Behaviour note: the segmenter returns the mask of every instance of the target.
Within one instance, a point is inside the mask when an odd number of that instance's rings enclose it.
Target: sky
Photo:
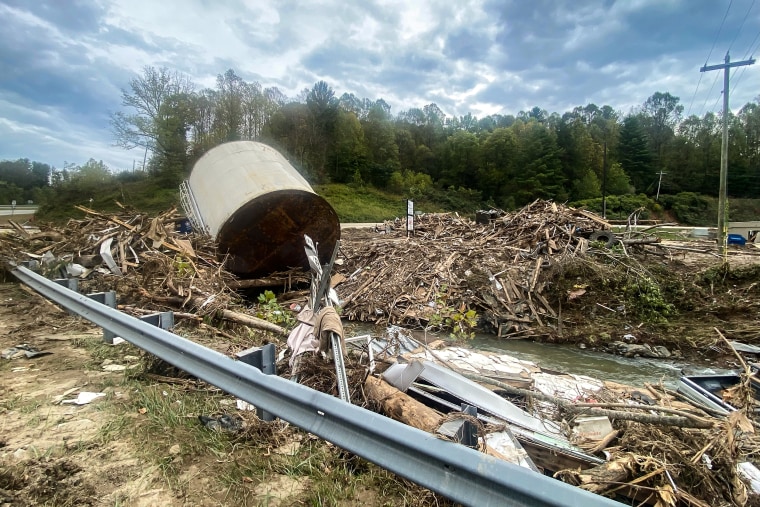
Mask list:
[[[510,114],[536,107],[560,114],[588,103],[608,105],[626,115],[658,90],[680,97],[686,115],[722,110],[723,71],[699,72],[703,65],[721,64],[729,51],[733,62],[760,55],[760,1],[751,0],[141,0],[0,0],[0,160],[27,158],[61,168],[64,163],[84,164],[90,157],[105,162],[114,172],[142,164],[143,151],[116,148],[108,119],[122,109],[121,93],[146,66],[166,67],[186,74],[199,88],[215,86],[216,76],[231,68],[246,81],[277,88],[292,99],[322,79],[337,93],[388,102],[392,114],[434,103],[448,116]],[[733,112],[760,95],[760,68],[759,64],[732,69],[729,98]]]

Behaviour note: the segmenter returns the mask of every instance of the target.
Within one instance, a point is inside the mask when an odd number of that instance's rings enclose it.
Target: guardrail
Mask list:
[[[265,374],[251,366],[118,311],[53,282],[22,266],[12,266],[11,273],[28,286],[58,304],[183,370],[249,403],[416,483],[462,504],[481,507],[492,506],[617,506],[621,504],[455,443],[441,440],[430,434],[277,376]]]

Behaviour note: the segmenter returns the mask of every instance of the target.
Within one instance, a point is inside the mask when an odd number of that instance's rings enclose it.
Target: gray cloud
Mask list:
[[[216,76],[231,68],[244,79],[279,89],[291,98],[323,79],[340,95],[347,92],[374,100],[384,98],[394,113],[435,102],[448,115],[514,114],[535,106],[562,113],[575,106],[593,102],[627,112],[656,91],[670,91],[697,114],[711,108],[720,94],[720,84],[709,90],[717,72],[702,76],[697,95],[694,91],[727,5],[709,0],[581,0],[573,3],[550,0],[445,0],[341,2],[333,0],[311,3],[289,0],[211,2],[206,0],[103,0],[99,2],[0,0],[0,14],[4,20],[0,43],[0,158],[27,157],[56,164],[63,159],[80,163],[93,156],[115,167],[129,167],[131,159],[142,157],[113,147],[108,127],[108,113],[120,109],[120,90],[146,66],[166,66],[187,74],[200,86],[214,86]],[[733,60],[745,57],[760,30],[760,5],[755,6],[738,32],[751,0],[734,0],[709,62],[719,63],[730,45]],[[760,68],[751,67],[733,77],[731,101],[739,106],[753,99],[760,86]]]

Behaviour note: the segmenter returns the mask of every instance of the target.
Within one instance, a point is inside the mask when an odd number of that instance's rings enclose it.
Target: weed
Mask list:
[[[450,337],[455,340],[473,339],[475,335],[474,329],[476,328],[478,320],[477,312],[463,304],[456,309],[448,305],[448,285],[442,284],[436,293],[434,307],[435,311],[429,316],[426,330],[447,329],[451,330]]]
[[[257,317],[279,325],[282,325],[288,328],[295,325],[295,319],[290,312],[282,308],[276,300],[275,294],[271,290],[267,290],[258,296],[258,312]]]
[[[626,297],[639,316],[650,322],[665,322],[667,318],[675,315],[675,307],[666,301],[658,284],[651,277],[639,277],[624,287],[624,292]]]

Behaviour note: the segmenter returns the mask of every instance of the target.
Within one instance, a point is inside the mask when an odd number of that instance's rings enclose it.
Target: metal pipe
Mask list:
[[[430,434],[277,376],[267,375],[251,366],[94,301],[55,283],[21,266],[13,266],[10,273],[40,294],[179,368],[229,393],[401,476],[464,505],[485,506],[612,506],[621,504],[455,443],[441,440]]]

